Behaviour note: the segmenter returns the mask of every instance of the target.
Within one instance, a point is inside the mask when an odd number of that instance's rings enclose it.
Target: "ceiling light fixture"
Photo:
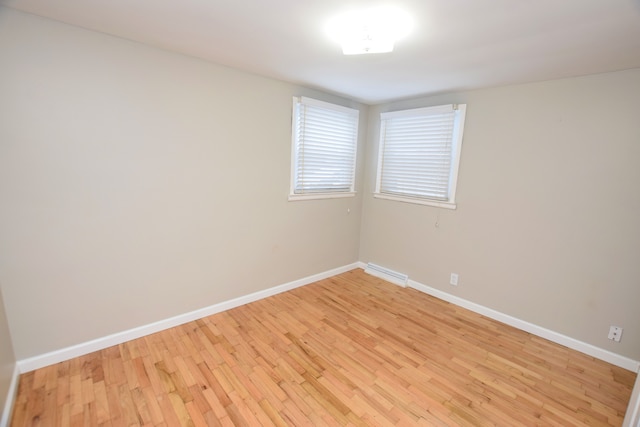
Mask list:
[[[352,11],[339,16],[331,20],[327,26],[327,30],[331,38],[339,42],[345,55],[392,52],[395,41],[407,35],[411,28],[411,19],[407,13],[396,8],[386,7],[379,7],[362,11]]]

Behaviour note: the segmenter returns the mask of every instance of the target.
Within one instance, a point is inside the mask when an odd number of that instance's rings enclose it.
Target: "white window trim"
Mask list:
[[[299,194],[289,194],[288,199],[289,201],[310,200],[314,200],[336,198],[340,198],[355,197],[357,193],[354,190],[349,192],[329,192],[323,193],[319,192],[315,193]]]
[[[449,200],[439,200],[420,197],[413,197],[406,195],[389,194],[380,192],[383,150],[384,152],[383,132],[380,133],[380,137],[378,150],[377,165],[376,186],[373,195],[376,198],[429,206],[454,210],[458,207],[455,201],[459,168],[466,113],[466,104],[451,104],[449,105],[437,106],[383,113],[381,115],[381,124],[383,119],[387,118],[418,115],[425,113],[435,113],[441,111],[450,111],[452,108],[458,111],[458,120],[461,124],[455,127],[452,140],[452,162],[450,170],[449,185]]]
[[[453,210],[457,209],[457,204],[453,201],[440,201],[423,198],[405,196],[401,196],[381,193],[373,193],[374,198],[389,200],[407,203],[423,205]]]
[[[314,105],[323,108],[329,109],[346,113],[351,115],[355,115],[357,121],[359,117],[359,111],[354,109],[310,98],[293,96],[292,113],[292,132],[291,155],[291,165],[290,186],[288,198],[289,201],[311,200],[356,197],[355,185],[358,137],[359,123],[356,131],[351,182],[351,188],[347,191],[315,192],[303,193],[295,193],[296,157],[296,127],[295,112],[297,104],[301,102],[308,105]]]

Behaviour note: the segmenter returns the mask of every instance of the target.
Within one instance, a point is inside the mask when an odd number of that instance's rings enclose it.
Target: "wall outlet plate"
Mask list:
[[[611,325],[609,331],[608,338],[617,342],[620,342],[623,329],[622,327]]]
[[[454,286],[457,286],[458,284],[459,277],[457,273],[451,273],[450,280],[450,284]]]

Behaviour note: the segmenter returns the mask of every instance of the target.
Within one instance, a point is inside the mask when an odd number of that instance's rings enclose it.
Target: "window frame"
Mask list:
[[[458,177],[466,114],[466,104],[450,104],[444,105],[381,113],[380,118],[380,129],[375,190],[373,197],[377,198],[436,207],[450,209],[457,209],[456,194]],[[451,144],[448,188],[448,196],[446,200],[431,198],[415,194],[404,194],[385,192],[381,191],[382,179],[384,164],[385,142],[385,129],[388,120],[395,118],[428,116],[430,114],[440,114],[446,111],[455,111]]]
[[[290,185],[288,199],[290,201],[322,199],[352,197],[356,196],[355,184],[359,127],[359,110],[315,99],[302,96],[294,96],[292,107],[292,132],[291,155],[291,166]],[[298,115],[300,105],[313,107],[343,114],[355,121],[355,130],[351,137],[353,145],[352,158],[350,169],[350,175],[348,189],[344,190],[313,190],[300,192],[297,177],[301,175],[298,173],[299,165],[299,158],[298,153],[300,144],[298,138],[300,134],[298,127],[300,123]]]

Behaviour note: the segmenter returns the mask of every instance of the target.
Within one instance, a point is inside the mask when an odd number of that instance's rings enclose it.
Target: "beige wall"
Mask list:
[[[4,303],[1,290],[0,292],[0,411],[2,411],[8,398],[8,394],[16,363],[16,359],[13,351],[13,347],[6,316]],[[5,414],[0,413],[0,418]]]
[[[287,202],[290,172],[291,108],[293,95],[305,95],[358,108],[357,104],[328,95],[44,19],[0,7],[0,201],[0,279],[17,359],[27,358],[167,318],[355,262],[358,256],[361,199],[357,198],[294,202]],[[366,130],[366,107],[362,107],[362,125]]]
[[[372,262],[406,273],[415,281],[636,360],[640,360],[640,152],[640,69],[624,72],[458,93],[389,104],[370,109],[368,150],[360,252],[360,261]],[[446,103],[468,103],[457,196],[458,209],[453,211],[376,199],[371,196],[375,180],[379,112]],[[610,324],[622,326],[624,330],[621,344],[608,341],[607,335]],[[461,275],[458,287],[448,285],[451,271]]]
[[[366,131],[361,131],[359,198],[287,203],[289,181],[291,96],[301,94],[356,107],[354,102],[6,9],[0,7],[0,246],[0,280],[16,357],[23,359],[143,325],[360,260],[373,262],[407,273],[413,280],[640,361],[640,285],[640,190],[640,103],[640,70],[438,96],[361,109],[362,129],[369,129],[367,156],[364,160]],[[458,210],[451,211],[372,198],[379,112],[453,102],[468,103],[467,118],[458,189]],[[625,327],[622,343],[615,344],[605,338],[611,323]],[[460,273],[460,286],[448,286],[450,272]]]

